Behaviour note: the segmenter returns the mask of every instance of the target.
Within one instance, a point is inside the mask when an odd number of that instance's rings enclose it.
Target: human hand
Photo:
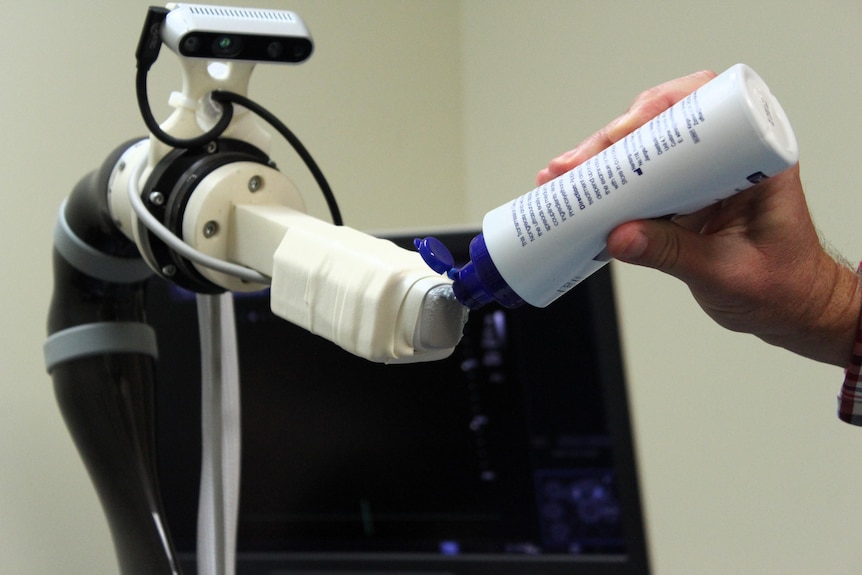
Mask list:
[[[697,212],[667,220],[641,220],[622,224],[610,233],[607,241],[609,253],[618,260],[661,270],[685,282],[701,307],[719,324],[731,330],[753,334],[768,342],[810,358],[842,366],[847,365],[858,325],[862,293],[857,276],[848,266],[837,262],[823,248],[808,211],[798,165],[751,188]],[[638,95],[627,112],[568,152],[551,161],[536,177],[539,185],[566,172],[621,139],[716,76],[713,72],[703,71],[659,85]]]

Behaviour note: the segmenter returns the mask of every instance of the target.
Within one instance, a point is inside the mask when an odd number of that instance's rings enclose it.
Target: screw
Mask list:
[[[206,151],[211,154],[216,152],[218,149],[218,144],[214,141],[210,141],[206,146]]]
[[[120,162],[118,166],[118,170],[121,172],[125,170],[126,166],[126,165],[125,161],[120,161]]]
[[[249,191],[254,192],[252,193],[259,191],[263,186],[263,180],[261,176],[257,175],[251,177],[248,183],[248,187]]]
[[[208,221],[203,228],[203,234],[205,238],[211,238],[217,234],[219,227],[217,221]]]
[[[157,206],[162,206],[165,202],[165,198],[162,192],[154,191],[149,194],[149,199],[151,203]]]
[[[176,274],[177,270],[175,266],[171,264],[169,264],[164,266],[161,270],[164,276],[169,277],[171,277]]]

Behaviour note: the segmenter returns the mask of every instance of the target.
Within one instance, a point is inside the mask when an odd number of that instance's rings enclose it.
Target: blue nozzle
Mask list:
[[[478,309],[493,301],[509,308],[517,308],[525,302],[512,290],[502,277],[490,257],[482,234],[478,234],[471,242],[470,248],[471,261],[459,268],[455,267],[454,257],[441,241],[432,237],[414,240],[414,244],[425,262],[437,273],[446,274],[453,282],[453,291],[459,302],[471,309]]]

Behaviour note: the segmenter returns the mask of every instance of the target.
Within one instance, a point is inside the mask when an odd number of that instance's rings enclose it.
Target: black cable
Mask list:
[[[159,140],[171,147],[184,149],[202,147],[219,137],[228,128],[233,116],[233,106],[223,106],[222,114],[217,123],[208,132],[193,138],[183,139],[174,137],[163,130],[152,114],[147,91],[147,84],[148,68],[138,67],[136,75],[136,88],[137,100],[140,112],[145,124],[150,132]]]
[[[233,116],[233,106],[223,106],[221,116],[216,124],[207,133],[191,138],[176,138],[163,130],[153,115],[147,91],[147,70],[139,67],[135,80],[135,88],[138,98],[138,107],[141,111],[141,116],[151,134],[172,148],[199,148],[208,144],[220,136],[228,127]]]
[[[296,135],[280,120],[273,114],[259,104],[242,95],[232,92],[219,90],[211,93],[212,100],[223,104],[224,109],[230,108],[232,104],[238,104],[251,111],[269,124],[283,137],[289,142],[311,173],[323,194],[329,209],[334,225],[343,225],[342,217],[335,197],[324,175],[311,155]]]
[[[138,106],[145,124],[149,130],[157,139],[174,148],[191,148],[204,146],[221,135],[228,127],[232,118],[233,110],[230,106],[224,108],[220,119],[212,129],[203,135],[188,139],[182,139],[174,137],[162,130],[152,113],[147,90],[147,81],[149,70],[158,58],[162,46],[161,29],[170,10],[151,5],[148,10],[135,55],[137,64],[136,83],[136,93]]]
[[[189,148],[202,147],[221,136],[233,119],[233,104],[238,104],[253,112],[273,127],[290,144],[306,165],[320,188],[328,207],[334,225],[343,225],[343,219],[338,205],[331,188],[323,173],[310,153],[295,134],[280,120],[276,116],[261,105],[246,97],[236,93],[227,91],[215,91],[210,94],[213,100],[222,105],[222,115],[214,127],[204,134],[193,138],[185,139],[176,138],[162,130],[152,113],[147,93],[148,67],[139,67],[136,76],[136,88],[138,105],[145,124],[151,133],[162,142],[174,148]]]

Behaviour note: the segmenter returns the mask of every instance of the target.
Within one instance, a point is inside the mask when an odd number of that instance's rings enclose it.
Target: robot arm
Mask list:
[[[245,95],[251,72],[256,62],[297,63],[311,55],[311,40],[300,20],[290,12],[175,5],[166,10],[150,9],[139,48],[138,98],[146,101],[146,73],[164,42],[179,55],[184,78],[182,91],[170,97],[175,112],[159,126],[145,109],[144,117],[151,138],[125,143],[109,155],[102,167],[81,180],[61,209],[55,236],[53,297],[49,314],[45,357],[61,411],[101,499],[124,575],[181,573],[166,526],[156,479],[153,411],[157,344],[143,312],[147,280],[153,273],[199,294],[262,290],[271,285],[272,308],[279,316],[332,340],[352,353],[380,363],[434,360],[448,355],[459,341],[467,310],[454,299],[449,281],[429,271],[419,255],[343,226],[330,224],[305,214],[302,198],[288,178],[273,167],[267,155],[270,136],[256,121]]]
[[[148,155],[146,140],[130,148],[117,165],[109,189],[113,214],[127,214],[120,227],[138,247],[155,272],[194,291],[255,291],[271,283],[271,308],[276,315],[330,340],[354,354],[376,362],[395,363],[435,360],[450,355],[460,338],[467,311],[452,295],[451,281],[431,271],[418,254],[345,226],[336,226],[303,213],[302,200],[289,180],[280,172],[252,158],[243,158],[242,143],[222,142],[223,154],[196,154],[188,150],[169,159],[180,167],[160,170],[170,172],[171,183],[151,176],[140,202],[157,221],[163,219],[174,228],[161,233],[177,234],[194,255],[173,250],[143,223],[129,204],[138,201],[137,174]],[[213,262],[227,262],[247,269],[241,278]],[[192,172],[177,179],[173,172],[183,171],[186,164]]]

